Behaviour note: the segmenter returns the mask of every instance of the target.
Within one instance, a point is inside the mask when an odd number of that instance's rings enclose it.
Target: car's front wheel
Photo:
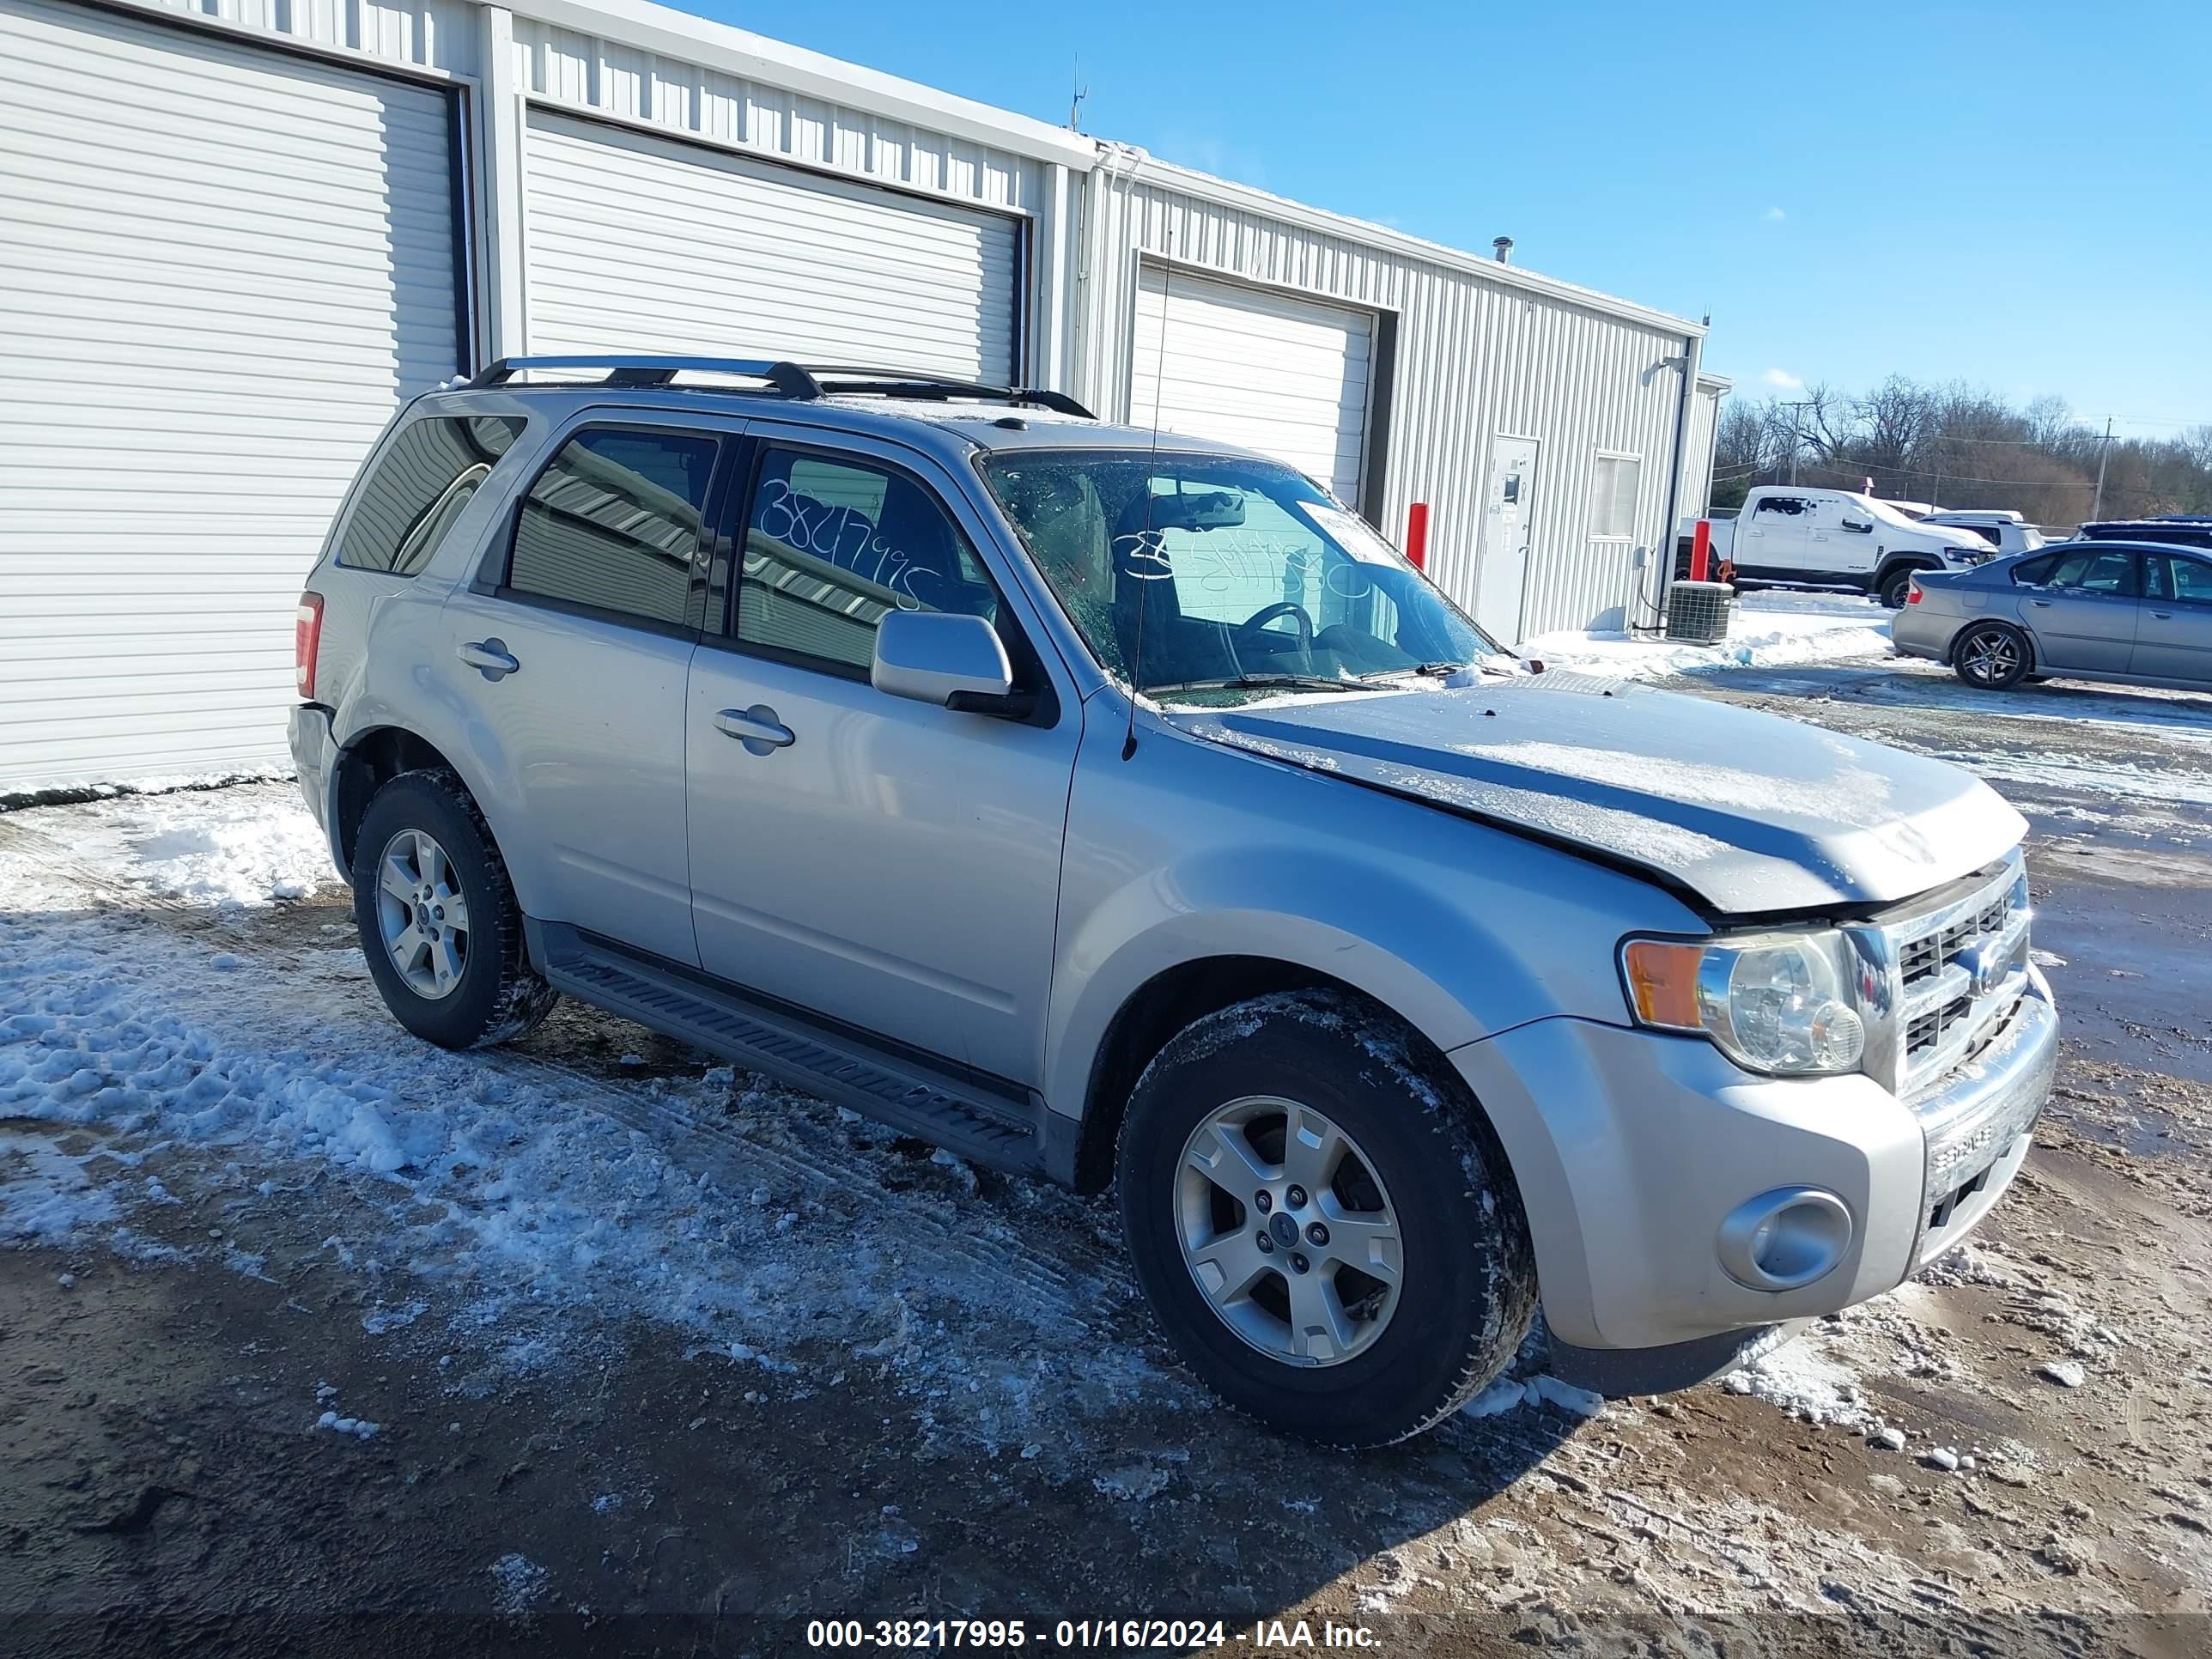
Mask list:
[[[1978,623],[1962,631],[1954,649],[1954,670],[1963,682],[1976,688],[2001,690],[2010,689],[2028,677],[2033,660],[2032,647],[2018,629],[1998,623]]]
[[[1200,1019],[1170,1042],[1139,1079],[1123,1127],[1118,1170],[1123,1220],[1136,1273],[1164,1327],[1194,1370],[1231,1403],[1284,1431],[1346,1448],[1384,1444],[1415,1434],[1449,1413],[1510,1363],[1528,1332],[1537,1299],[1534,1256],[1517,1191],[1494,1135],[1455,1077],[1421,1064],[1408,1033],[1390,1017],[1347,997],[1316,990],[1256,999]]]
[[[400,774],[386,782],[373,797],[356,834],[352,879],[357,927],[370,972],[394,1018],[416,1036],[449,1049],[486,1047],[525,1035],[544,1020],[558,995],[527,962],[520,909],[489,828],[459,778],[447,771],[421,770]]]

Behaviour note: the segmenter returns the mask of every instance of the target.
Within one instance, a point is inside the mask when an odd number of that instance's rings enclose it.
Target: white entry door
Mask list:
[[[1533,488],[1536,474],[1539,444],[1533,439],[1499,434],[1494,438],[1482,529],[1476,619],[1484,630],[1504,644],[1516,644],[1522,637],[1522,600],[1529,557],[1533,517]]]

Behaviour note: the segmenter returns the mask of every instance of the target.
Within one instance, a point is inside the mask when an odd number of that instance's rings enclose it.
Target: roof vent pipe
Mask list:
[[[1497,262],[1503,264],[1510,263],[1514,240],[1510,236],[1500,236],[1494,239],[1493,245]]]

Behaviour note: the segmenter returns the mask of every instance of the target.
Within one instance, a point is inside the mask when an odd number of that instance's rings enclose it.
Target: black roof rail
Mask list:
[[[866,365],[807,364],[796,366],[821,383],[824,392],[892,396],[940,401],[960,398],[1027,404],[1085,419],[1097,418],[1086,406],[1064,393],[1037,388],[1002,386],[924,372]]]
[[[914,370],[863,365],[804,365],[787,361],[658,355],[577,354],[498,358],[466,384],[477,389],[507,384],[518,373],[530,369],[605,370],[600,384],[610,386],[656,386],[671,385],[679,372],[717,373],[763,380],[778,395],[794,400],[814,400],[830,393],[889,396],[941,402],[960,398],[1034,406],[1085,419],[1096,419],[1090,409],[1065,394],[1044,389],[1001,386]]]
[[[606,370],[603,384],[616,386],[648,386],[670,385],[678,373],[688,371],[720,373],[765,380],[785,397],[803,399],[820,397],[823,389],[811,375],[793,363],[780,361],[655,355],[581,354],[503,357],[490,363],[468,383],[472,387],[495,386],[509,381],[517,372],[533,369]]]

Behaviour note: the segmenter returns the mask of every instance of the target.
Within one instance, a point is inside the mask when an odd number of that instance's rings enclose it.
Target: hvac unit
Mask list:
[[[1668,640],[1698,644],[1719,644],[1727,639],[1735,589],[1727,583],[1681,580],[1673,583],[1667,591],[1666,636]]]

